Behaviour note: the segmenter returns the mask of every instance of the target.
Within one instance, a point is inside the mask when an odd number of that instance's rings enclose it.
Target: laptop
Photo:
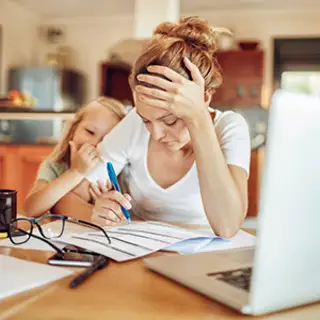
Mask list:
[[[269,116],[265,161],[261,190],[257,236],[255,249],[245,248],[229,251],[210,252],[186,255],[166,255],[144,259],[144,263],[148,268],[198,292],[239,311],[244,314],[259,315],[314,302],[320,300],[320,98],[299,94],[277,91],[273,96]]]

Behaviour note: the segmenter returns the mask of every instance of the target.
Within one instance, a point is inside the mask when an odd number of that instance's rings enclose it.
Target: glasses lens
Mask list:
[[[41,219],[40,224],[41,222],[41,228],[44,236],[49,239],[52,238],[56,238],[61,236],[63,231],[64,223],[64,221],[61,216],[55,215],[51,215],[49,216],[45,216]]]
[[[26,242],[29,240],[31,232],[32,232],[32,226],[31,222],[27,219],[20,218],[15,220],[10,224],[9,233],[11,240],[14,244],[21,244]]]

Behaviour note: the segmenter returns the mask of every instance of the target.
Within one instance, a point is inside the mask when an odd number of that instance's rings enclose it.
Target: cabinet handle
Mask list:
[[[236,87],[237,98],[238,97],[243,97],[245,94],[245,86],[240,84],[239,83]]]
[[[252,98],[256,98],[258,95],[258,89],[256,85],[253,85],[252,87],[251,85],[250,94]]]

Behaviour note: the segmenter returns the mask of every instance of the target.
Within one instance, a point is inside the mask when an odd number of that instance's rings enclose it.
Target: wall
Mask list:
[[[62,44],[71,47],[73,56],[72,59],[74,65],[86,74],[88,81],[88,86],[87,99],[91,99],[99,95],[100,81],[100,71],[99,66],[100,62],[107,59],[107,50],[121,39],[132,37],[133,31],[133,16],[106,16],[106,17],[63,19],[51,20],[45,24],[65,26],[66,36]],[[55,50],[56,45],[49,45],[42,42],[39,52],[39,59],[44,62],[47,53]]]
[[[239,38],[255,38],[260,40],[262,47],[266,52],[265,65],[265,76],[263,90],[263,105],[268,105],[270,93],[272,92],[272,37],[293,37],[320,36],[320,9],[302,9],[296,10],[292,9],[284,10],[249,10],[227,11],[221,10],[215,12],[211,11],[183,13],[183,16],[190,15],[198,15],[208,20],[212,25],[228,27],[235,31],[235,35]],[[99,88],[98,62],[106,58],[107,49],[113,44],[123,38],[133,36],[133,16],[120,16],[118,17],[64,19],[48,21],[51,24],[62,24],[66,26],[67,32],[67,36],[66,43],[77,51],[77,55],[75,60],[79,68],[85,71],[88,76],[90,81],[89,93],[88,98],[95,97],[98,93]],[[49,51],[47,47],[42,50],[42,58],[45,51]]]
[[[53,47],[44,42],[40,43],[37,33],[36,24],[64,25],[66,29],[65,45],[72,47],[74,54],[74,64],[86,74],[88,78],[89,85],[87,98],[90,99],[99,94],[99,62],[106,59],[108,49],[119,40],[133,36],[134,17],[130,15],[80,18],[67,19],[41,20],[30,12],[5,0],[0,2],[0,22],[4,29],[4,55],[3,60],[5,68],[9,65],[16,64],[22,64],[43,63],[48,52],[52,51]],[[237,38],[255,38],[260,40],[262,47],[266,52],[265,67],[265,75],[263,91],[263,104],[268,106],[270,93],[272,89],[272,37],[293,37],[320,36],[320,9],[307,9],[292,10],[240,10],[228,11],[220,10],[215,12],[211,11],[183,13],[183,16],[190,15],[198,15],[208,20],[212,25],[223,26],[233,29]],[[4,90],[5,86],[3,82],[0,89]],[[4,80],[5,76],[3,69],[2,80]]]
[[[13,65],[29,65],[36,64],[38,59],[38,51],[37,28],[40,20],[38,16],[14,3],[7,0],[0,0],[0,25],[2,25],[2,33],[3,37],[2,46],[2,68],[0,68],[0,94],[6,93],[7,89],[7,68]]]

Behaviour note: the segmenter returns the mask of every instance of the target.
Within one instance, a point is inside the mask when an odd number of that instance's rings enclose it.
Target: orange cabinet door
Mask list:
[[[263,166],[264,152],[264,148],[259,149],[259,150],[251,152],[251,156],[250,175],[248,182],[248,212],[247,216],[254,217],[258,215],[259,209],[260,190],[261,184],[262,172]]]
[[[18,160],[19,180],[19,185],[17,186],[18,194],[18,210],[21,211],[23,210],[23,202],[25,198],[31,189],[35,180],[39,166],[44,159],[49,156],[53,149],[53,146],[20,146],[17,155]]]
[[[0,145],[0,189],[13,189],[17,190],[18,185],[19,183],[18,178],[19,180],[17,157],[17,152],[20,146],[10,145]]]
[[[6,163],[5,154],[7,150],[6,146],[0,146],[0,188],[2,189],[6,188],[6,180],[5,171]]]

